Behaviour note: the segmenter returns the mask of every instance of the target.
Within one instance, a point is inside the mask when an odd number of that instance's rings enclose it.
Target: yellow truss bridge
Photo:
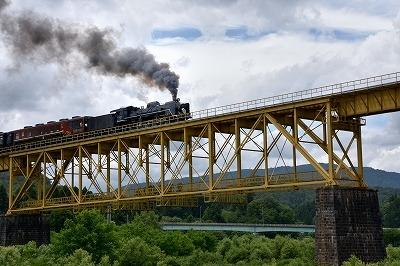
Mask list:
[[[331,186],[364,187],[361,129],[365,124],[363,117],[400,110],[400,73],[392,73],[353,81],[198,111],[184,117],[169,117],[145,122],[45,140],[0,149],[0,171],[8,173],[9,207],[8,214],[39,212],[62,208],[79,209],[83,208],[148,209],[157,206],[196,206],[199,196],[208,202],[244,203],[246,193],[263,191]],[[299,164],[311,165],[306,171]]]

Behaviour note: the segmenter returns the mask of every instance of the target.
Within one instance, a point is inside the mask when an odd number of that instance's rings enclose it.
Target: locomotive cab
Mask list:
[[[147,105],[147,109],[152,109],[157,107],[161,105],[160,104],[158,101],[153,101],[155,102],[149,102]]]
[[[178,98],[175,100],[167,102],[163,105],[162,104],[162,109],[167,110],[169,115],[174,115],[189,114],[190,110],[189,105],[189,103],[180,103],[180,99]]]
[[[172,101],[166,102],[163,106],[162,104],[162,109],[165,110],[165,115],[177,115],[179,110],[179,99],[176,101]]]
[[[111,111],[115,116],[115,120],[117,124],[122,124],[120,123],[128,122],[132,120],[132,118],[137,116],[138,110],[140,110],[141,109],[133,106],[127,106],[129,107],[125,107]]]
[[[190,107],[189,103],[183,103],[185,104],[181,104],[180,107],[180,112],[184,114],[189,114],[190,112]]]

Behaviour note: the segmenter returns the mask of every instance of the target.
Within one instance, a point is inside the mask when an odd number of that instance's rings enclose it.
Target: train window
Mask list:
[[[28,137],[31,137],[32,136],[32,132],[30,131],[29,130]]]
[[[25,134],[23,133],[25,132],[22,132],[22,136],[21,137],[23,138]]]
[[[19,137],[19,133],[16,133],[15,137],[18,141]]]

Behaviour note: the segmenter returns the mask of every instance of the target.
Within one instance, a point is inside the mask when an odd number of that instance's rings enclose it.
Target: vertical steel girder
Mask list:
[[[85,208],[92,207],[121,208],[145,208],[145,206],[182,206],[186,204],[192,206],[195,198],[203,197],[208,201],[222,201],[241,202],[240,197],[244,193],[274,189],[305,187],[314,187],[323,185],[364,186],[362,167],[361,126],[358,120],[342,121],[331,102],[327,101],[312,112],[301,108],[293,108],[280,113],[263,111],[247,116],[238,116],[228,120],[211,120],[195,126],[186,126],[169,130],[161,129],[148,134],[136,134],[91,142],[83,142],[77,146],[62,147],[24,154],[11,155],[8,162],[9,172],[9,213],[37,211],[43,211],[58,208]]]

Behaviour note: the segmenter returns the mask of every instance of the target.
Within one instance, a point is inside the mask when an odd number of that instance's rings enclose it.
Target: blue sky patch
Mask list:
[[[339,40],[345,40],[349,41],[356,40],[365,39],[371,33],[356,31],[352,31],[338,30],[334,30],[333,33],[334,37]]]
[[[245,26],[240,26],[238,27],[234,27],[226,29],[225,34],[225,36],[233,39],[246,40],[252,39],[256,39],[261,37],[275,32],[276,31],[266,31],[254,33],[250,33],[247,27]]]
[[[246,39],[250,37],[248,33],[248,29],[245,27],[239,27],[235,28],[231,28],[226,30],[225,33],[226,36],[232,38],[242,39]]]
[[[202,32],[198,29],[193,27],[182,27],[184,28],[168,29],[157,29],[153,30],[152,35],[152,39],[155,40],[173,38],[183,38],[183,39],[191,41],[196,39],[202,36]]]
[[[323,38],[334,39],[344,41],[354,41],[361,40],[366,38],[371,34],[370,32],[356,31],[352,30],[334,29],[324,29],[312,28],[307,32],[311,35],[317,38]]]

